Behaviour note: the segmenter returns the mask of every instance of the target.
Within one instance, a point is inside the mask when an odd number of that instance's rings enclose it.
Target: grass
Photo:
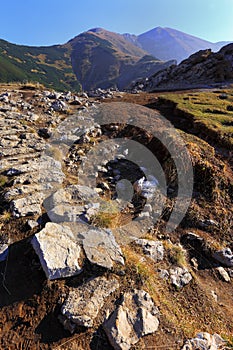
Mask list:
[[[0,188],[4,187],[6,184],[8,180],[6,176],[2,175],[0,175]]]
[[[10,212],[6,210],[5,209],[3,213],[0,217],[0,221],[6,223],[11,219],[11,212]]]
[[[177,266],[184,267],[187,265],[186,257],[186,253],[184,249],[179,245],[175,245],[170,242],[166,241],[163,242],[165,243],[163,243],[168,255],[169,261],[173,264]]]
[[[173,93],[159,96],[162,101],[164,99],[173,102],[176,106],[176,110],[180,110],[190,115],[190,119],[193,119],[194,126],[196,125],[201,131],[201,127],[203,127],[203,131],[208,131],[213,134],[218,136],[218,141],[233,148],[233,112],[229,106],[233,106],[233,89],[229,89],[222,91],[206,91],[190,93]],[[223,94],[226,98],[222,99]]]
[[[114,202],[115,201],[108,200],[110,201],[105,201],[101,203],[99,211],[94,215],[91,218],[91,224],[98,227],[111,228],[117,227],[120,221],[120,215],[121,215],[118,208]]]
[[[57,90],[68,90],[79,91],[81,87],[73,71],[70,59],[71,48],[67,46],[57,45],[46,47],[32,47],[12,44],[4,40],[0,40],[0,82],[6,83],[13,82],[21,82],[29,81],[35,83],[37,82],[49,88],[53,88]]]

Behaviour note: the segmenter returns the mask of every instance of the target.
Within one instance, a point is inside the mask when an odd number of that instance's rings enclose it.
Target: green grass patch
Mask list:
[[[192,93],[173,93],[159,96],[163,99],[167,100],[176,104],[176,109],[188,114],[193,118],[193,122],[201,129],[203,125],[203,131],[210,131],[210,134],[216,135],[220,144],[222,140],[223,145],[233,147],[233,89],[229,89],[222,91],[204,91]]]

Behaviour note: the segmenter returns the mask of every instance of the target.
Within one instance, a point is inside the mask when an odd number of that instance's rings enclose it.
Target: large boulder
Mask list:
[[[124,294],[122,302],[111,316],[107,320],[104,324],[104,329],[112,346],[116,350],[129,350],[131,346],[137,343],[142,336],[153,333],[158,330],[159,323],[158,316],[159,312],[152,299],[148,293],[142,290],[134,290],[134,292]]]
[[[103,306],[107,298],[118,288],[119,288],[119,284],[117,280],[113,278],[109,280],[105,277],[98,277],[91,279],[79,287],[77,288],[72,288],[69,293],[67,298],[63,304],[61,310],[61,316],[59,317],[65,328],[69,330],[73,333],[75,330],[76,326],[92,327],[95,320],[100,310]]]
[[[43,229],[33,237],[31,242],[36,252],[39,257],[42,267],[46,275],[49,280],[73,276],[79,274],[82,270],[80,265],[81,255],[81,248],[76,241],[70,228],[64,225],[63,226],[55,223],[48,222],[44,229]]]

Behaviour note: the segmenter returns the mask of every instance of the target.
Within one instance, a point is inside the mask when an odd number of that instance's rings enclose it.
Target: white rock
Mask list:
[[[10,207],[13,216],[18,217],[28,216],[37,215],[41,215],[41,211],[42,197],[40,193],[32,193],[34,194],[29,194],[27,197],[21,198],[16,199],[11,202]]]
[[[81,251],[81,247],[77,243],[74,238],[73,234],[69,227],[56,224],[48,222],[44,228],[32,238],[32,244],[36,252],[39,257],[42,267],[48,279],[52,280],[54,279],[67,277],[72,276],[79,274],[82,270],[79,262]]]
[[[135,242],[136,244],[141,246],[143,248],[143,252],[156,262],[163,260],[164,256],[164,249],[163,245],[160,241],[156,241],[145,239],[137,239]]]
[[[153,333],[158,330],[159,323],[158,316],[159,312],[150,296],[146,291],[134,290],[134,293],[125,293],[122,302],[114,312],[103,325],[105,331],[111,344],[115,350],[129,350],[131,346],[137,343],[142,336]]]
[[[181,350],[195,350],[199,349],[204,350],[214,350],[223,349],[223,347],[222,347],[225,343],[225,341],[217,334],[212,335],[206,332],[202,332],[197,334],[195,338],[187,340]]]
[[[222,267],[217,267],[216,269],[218,272],[221,278],[226,282],[230,282],[231,280],[229,275],[226,270]]]
[[[171,282],[174,285],[179,288],[181,288],[186,285],[192,280],[192,276],[186,268],[182,267],[174,267],[169,270]]]

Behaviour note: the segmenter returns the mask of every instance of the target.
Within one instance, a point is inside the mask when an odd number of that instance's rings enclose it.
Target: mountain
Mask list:
[[[226,42],[212,43],[181,32],[173,29],[157,27],[138,36],[129,34],[119,34],[100,28],[91,29],[78,35],[65,44],[45,47],[35,47],[12,44],[0,39],[0,82],[23,81],[32,81],[41,83],[48,87],[60,90],[78,90],[82,88],[86,90],[115,87],[121,90],[129,87],[133,81],[146,78],[172,65],[200,49],[206,49],[210,48],[215,51],[221,48]]]
[[[188,88],[207,87],[215,84],[233,82],[233,43],[225,46],[218,52],[214,53],[209,49],[205,50],[201,50],[191,56],[187,59],[183,61],[178,65],[174,65],[162,71],[156,73],[146,80],[137,82],[133,87],[134,89],[138,86],[144,85],[143,89],[148,91],[161,90],[175,90]]]
[[[174,63],[174,60],[166,63],[154,57],[128,40],[122,35],[107,31],[101,28],[95,28],[81,34],[68,42],[72,48],[72,52],[71,57],[73,69],[84,90],[94,89],[98,87],[106,88],[117,87],[120,89],[126,88],[133,80],[140,78],[144,78]]]
[[[213,43],[171,28],[165,28],[157,27],[153,29],[142,34],[138,36],[128,34],[124,34],[124,38],[135,45],[136,45],[154,56],[162,60],[166,60],[175,59],[179,62],[188,57],[195,52],[204,49],[210,49],[214,51],[218,51],[221,47],[225,45],[230,42],[224,42]]]
[[[12,44],[4,40],[0,40],[0,82],[27,81],[35,81],[44,84],[45,86],[61,90],[80,90],[80,85],[72,69],[70,57],[71,53],[71,49],[70,45],[57,45],[46,47],[35,47]]]

